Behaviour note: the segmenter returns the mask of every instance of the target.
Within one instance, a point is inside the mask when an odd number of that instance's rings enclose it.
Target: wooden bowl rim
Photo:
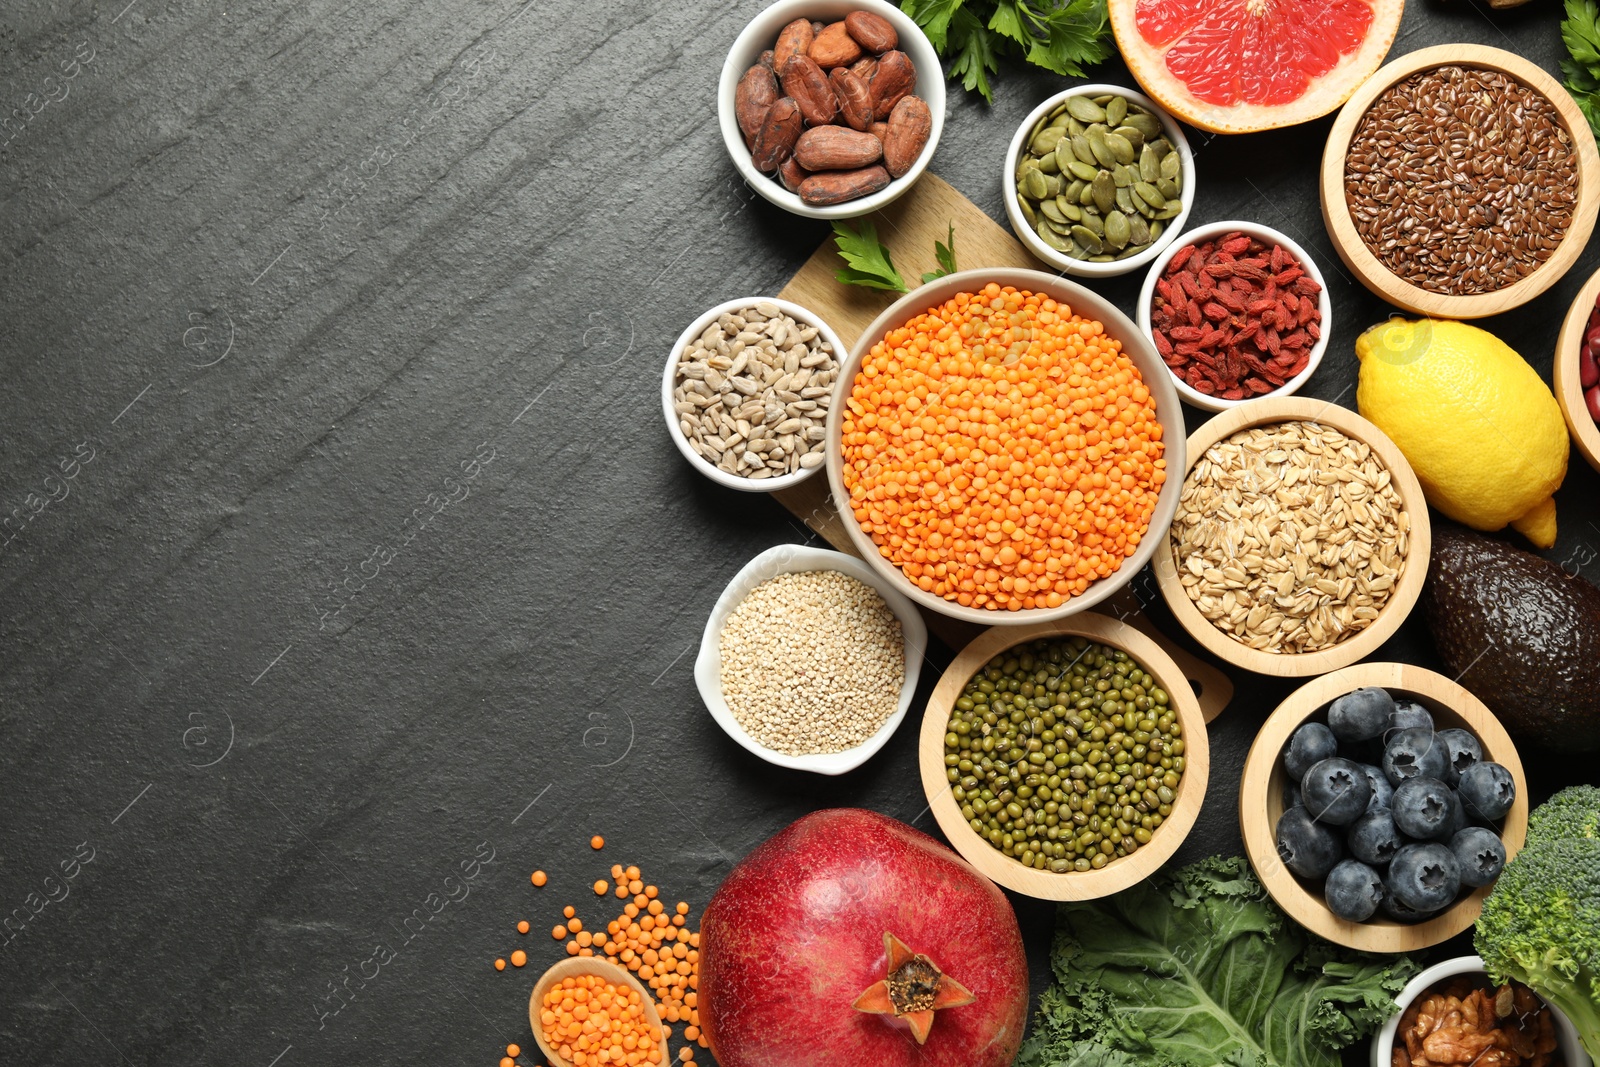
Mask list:
[[[1356,413],[1331,402],[1298,396],[1258,398],[1214,417],[1193,432],[1187,444],[1188,463],[1182,479],[1211,446],[1241,430],[1260,425],[1295,420],[1320,422],[1369,445],[1385,464],[1411,518],[1410,545],[1405,571],[1378,618],[1350,639],[1327,649],[1306,653],[1271,653],[1252,649],[1222,632],[1202,615],[1181,584],[1169,532],[1164,550],[1152,557],[1152,568],[1166,603],[1185,630],[1215,656],[1228,663],[1264,675],[1286,677],[1310,676],[1343,668],[1371,654],[1397,631],[1420,597],[1431,553],[1431,530],[1426,502],[1420,483],[1401,451],[1380,429]]]
[[[624,968],[606,959],[580,956],[560,961],[548,968],[536,982],[530,995],[529,1008],[529,1021],[537,1046],[553,1067],[572,1067],[571,1063],[550,1048],[545,1039],[540,1017],[540,1009],[543,996],[550,986],[567,977],[585,974],[597,974],[613,984],[625,983],[641,994],[646,1024],[659,1030],[663,1025],[651,993],[636,977]],[[666,1044],[663,1040],[662,1048],[664,1053]]]
[[[1596,270],[1583,285],[1569,308],[1558,336],[1553,363],[1554,392],[1577,450],[1593,469],[1600,470],[1600,428],[1588,412],[1577,367],[1579,347],[1582,343],[1588,317],[1600,295],[1600,270]]]
[[[980,634],[958,653],[938,680],[925,710],[919,737],[919,764],[924,792],[941,831],[953,847],[980,872],[998,884],[1026,896],[1056,901],[1097,899],[1121,891],[1151,875],[1177,851],[1193,827],[1205,799],[1210,764],[1208,736],[1203,711],[1182,670],[1151,638],[1122,621],[1091,612],[1023,626],[993,627]],[[1152,841],[1129,856],[1114,860],[1098,871],[1058,873],[1038,871],[1004,855],[976,833],[963,818],[951,792],[944,765],[944,737],[951,710],[969,678],[999,652],[1044,637],[1076,635],[1127,652],[1165,688],[1184,732],[1186,765],[1169,818],[1152,834]]]
[[[1600,198],[1600,153],[1587,121],[1567,91],[1546,71],[1515,53],[1487,46],[1461,43],[1432,46],[1405,55],[1382,66],[1354,92],[1338,114],[1328,135],[1319,175],[1321,210],[1331,241],[1346,266],[1375,294],[1413,313],[1452,319],[1477,318],[1500,313],[1528,302],[1561,279],[1582,254],[1593,231]],[[1396,83],[1420,71],[1448,64],[1494,70],[1510,75],[1547,98],[1574,142],[1578,187],[1573,223],[1547,262],[1516,283],[1490,293],[1459,295],[1436,293],[1404,281],[1383,265],[1364,243],[1352,222],[1344,194],[1344,160],[1357,125],[1378,96]]]
[[[1128,584],[1156,554],[1149,541],[1163,537],[1177,507],[1178,490],[1173,490],[1171,472],[1182,465],[1185,442],[1181,400],[1170,375],[1149,337],[1115,303],[1075,279],[1030,268],[975,268],[939,278],[899,298],[872,321],[841,361],[826,424],[825,466],[832,500],[855,551],[900,592],[929,611],[981,626],[1024,626],[1072,616],[1094,608]],[[1168,474],[1149,525],[1135,553],[1125,559],[1119,569],[1057,607],[1003,611],[966,607],[924,591],[887,560],[856,520],[842,478],[842,421],[851,388],[867,353],[892,329],[961,292],[974,292],[992,282],[1047,294],[1071,307],[1100,321],[1136,364],[1156,404]]]
[[[1266,719],[1246,757],[1240,783],[1239,820],[1247,858],[1275,902],[1290,916],[1313,933],[1347,947],[1374,952],[1408,952],[1438,944],[1468,928],[1475,921],[1493,884],[1478,888],[1426,923],[1404,924],[1385,918],[1355,924],[1340,919],[1281,862],[1276,850],[1275,825],[1282,808],[1281,788],[1275,797],[1272,786],[1282,773],[1279,756],[1292,731],[1337,697],[1362,686],[1377,686],[1427,705],[1437,718],[1441,714],[1470,728],[1482,744],[1486,757],[1505,766],[1513,776],[1518,795],[1500,833],[1509,858],[1514,857],[1525,841],[1529,807],[1526,778],[1517,748],[1502,724],[1478,698],[1456,682],[1435,672],[1406,663],[1372,662],[1350,666],[1309,681],[1286,697]]]

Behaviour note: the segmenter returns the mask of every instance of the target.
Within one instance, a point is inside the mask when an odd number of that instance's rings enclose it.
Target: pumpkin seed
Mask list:
[[[1077,96],[1069,98],[1066,102],[1068,113],[1073,117],[1085,123],[1092,123],[1103,122],[1107,119],[1105,110],[1088,97]]]
[[[1070,116],[1058,113],[1053,116],[1048,123],[1046,128],[1052,128],[1061,130],[1065,132],[1071,121]]]
[[[1078,197],[1081,193],[1084,184],[1083,180],[1074,178],[1065,187],[1060,195],[1064,197],[1069,201],[1076,202]]]
[[[1115,198],[1118,209],[1126,213],[1134,213],[1134,199],[1130,188],[1127,187],[1117,188]]]
[[[1113,94],[1101,94],[1091,98],[1095,103],[1103,107],[1107,105],[1114,98]]]
[[[1139,130],[1145,137],[1147,141],[1152,141],[1162,136],[1162,130],[1161,123],[1155,116],[1141,110],[1130,110],[1124,121],[1125,124]]]
[[[1084,209],[1078,204],[1063,201],[1059,198],[1057,203],[1063,215],[1072,222],[1081,222],[1084,216]]]
[[[1173,182],[1164,177],[1156,179],[1155,186],[1168,201],[1179,199],[1179,191],[1177,185]]]
[[[1130,246],[1141,247],[1152,242],[1154,238],[1149,223],[1141,216],[1136,213],[1125,214],[1128,220],[1130,232],[1129,240]]]
[[[1141,150],[1139,162],[1139,174],[1141,179],[1148,182],[1152,182],[1160,176],[1160,160],[1153,145],[1148,143]]]
[[[1029,147],[1034,154],[1040,156],[1053,151],[1063,135],[1062,130],[1047,126],[1031,139]]]
[[[1045,222],[1047,226],[1063,236],[1070,235],[1073,223],[1059,223],[1046,219]]]
[[[1045,173],[1057,173],[1059,169],[1057,156],[1052,154],[1041,157],[1038,161],[1038,169]]]
[[[1114,261],[1116,257],[1110,254],[1103,254],[1092,255],[1088,257],[1089,262],[1103,263]]]
[[[1056,222],[1067,223],[1069,220],[1055,199],[1042,201],[1039,205],[1039,210],[1046,218]]]
[[[1065,103],[1056,106],[1047,117],[1053,121],[1062,116],[1067,114],[1067,109]]]
[[[1028,171],[1039,169],[1039,161],[1029,156],[1024,156],[1019,162],[1014,174],[1015,181],[1020,184]]]
[[[1067,128],[1069,135],[1073,136],[1082,135],[1086,129],[1085,125],[1069,115],[1067,118]]]
[[[1027,223],[1030,228],[1036,228],[1038,224],[1038,215],[1030,201],[1025,198],[1019,198],[1019,207],[1022,214]]]
[[[1092,256],[1100,253],[1103,247],[1100,238],[1094,231],[1083,225],[1077,225],[1072,228],[1071,235],[1074,241]]]
[[[1167,200],[1159,190],[1152,183],[1140,181],[1133,186],[1133,191],[1135,195],[1143,200],[1153,208],[1159,210],[1167,206]]]
[[[1095,178],[1092,184],[1092,195],[1096,206],[1101,213],[1109,211],[1115,203],[1115,196],[1116,188],[1110,174],[1102,170]]]
[[[1144,134],[1136,128],[1122,124],[1111,131],[1129,141],[1136,151],[1140,149],[1145,142]]]
[[[1119,188],[1127,188],[1140,179],[1140,173],[1133,167],[1119,164],[1113,173],[1115,185]]]
[[[1150,238],[1151,244],[1158,240],[1164,231],[1165,227],[1162,222],[1158,221],[1149,224]]]
[[[1106,123],[1110,126],[1115,127],[1121,124],[1128,111],[1128,103],[1125,98],[1113,96],[1107,103],[1103,105],[1106,115]]]
[[[1099,214],[1086,209],[1080,224],[1095,233],[1097,237],[1104,237],[1104,222]]]
[[[1078,201],[1081,206],[1094,210],[1093,189],[1092,183],[1086,183],[1085,187],[1078,197]]]
[[[1125,214],[1119,211],[1111,211],[1106,215],[1104,226],[1105,230],[1104,239],[1106,245],[1115,250],[1121,250],[1128,244],[1131,234],[1131,227]]]
[[[1173,218],[1182,212],[1182,204],[1178,201],[1173,201],[1164,208],[1157,211],[1153,217],[1158,220],[1164,220]]]
[[[1176,153],[1168,153],[1160,161],[1160,175],[1165,178],[1176,181],[1179,177],[1181,170],[1181,157]]]
[[[1115,258],[1119,260],[1130,258],[1144,251],[1146,246],[1130,246],[1118,253]]]
[[[1152,207],[1142,198],[1135,195],[1130,195],[1130,201],[1133,209],[1139,214],[1149,219],[1154,220],[1156,213],[1156,209]]]
[[[1046,174],[1044,176],[1047,188],[1045,198],[1053,198],[1059,195],[1064,185],[1062,177],[1058,174]]]
[[[1117,163],[1122,164],[1132,163],[1135,157],[1135,150],[1133,144],[1126,138],[1113,132],[1104,135],[1104,141]]]
[[[1092,147],[1085,133],[1073,137],[1071,142],[1074,157],[1087,164],[1096,165],[1098,161],[1093,152]]]
[[[1040,200],[1048,195],[1048,185],[1045,174],[1040,171],[1036,170],[1026,175],[1022,182],[1022,192],[1031,199]]]
[[[1086,137],[1096,161],[1103,167],[1108,169],[1116,166],[1119,161],[1113,153],[1103,132],[1091,128]]]
[[[1035,138],[1039,136],[1048,125],[1048,117],[1039,119],[1030,132],[1028,142],[1030,146]]]
[[[1072,248],[1072,243],[1061,236],[1042,221],[1036,227],[1037,233],[1046,245],[1058,251],[1067,252]]]
[[[1099,173],[1099,168],[1074,158],[1069,165],[1068,169],[1072,175],[1087,182],[1092,182]]]

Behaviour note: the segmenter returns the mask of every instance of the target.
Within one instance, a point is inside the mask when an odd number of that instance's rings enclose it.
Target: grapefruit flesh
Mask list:
[[[1323,115],[1339,107],[1382,61],[1394,37],[1403,8],[1403,0],[1111,0],[1111,20],[1117,42],[1131,70],[1149,95],[1183,121],[1218,133],[1247,132],[1290,125]]]

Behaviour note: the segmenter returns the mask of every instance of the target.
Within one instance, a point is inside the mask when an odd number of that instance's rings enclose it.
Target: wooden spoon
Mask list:
[[[663,1027],[652,995],[632,974],[620,966],[595,957],[573,957],[555,964],[543,973],[535,985],[530,998],[529,1011],[530,1023],[537,1045],[552,1067],[575,1067],[570,1061],[563,1057],[547,1043],[541,1018],[544,997],[550,988],[566,978],[587,975],[594,975],[611,984],[631,988],[640,994],[646,1025],[659,1030]],[[665,1059],[665,1041],[661,1048]]]

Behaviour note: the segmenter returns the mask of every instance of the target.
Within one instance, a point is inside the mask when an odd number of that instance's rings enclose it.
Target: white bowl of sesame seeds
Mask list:
[[[713,719],[737,744],[776,766],[839,776],[860,766],[878,752],[899,727],[914,697],[927,644],[926,626],[914,604],[858,558],[830,550],[785,543],[757,555],[732,578],[710,613],[694,670],[697,687]],[[732,642],[725,664],[723,639],[726,630]],[[738,691],[724,691],[725,681]]]

